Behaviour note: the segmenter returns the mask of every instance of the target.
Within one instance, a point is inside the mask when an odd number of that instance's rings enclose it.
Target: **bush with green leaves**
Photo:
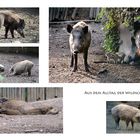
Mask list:
[[[134,21],[140,18],[139,13],[140,15],[140,8],[101,8],[100,12],[98,16],[98,18],[102,18],[102,21],[104,29],[105,35],[104,44],[103,46],[106,51],[111,52],[117,52],[119,48],[119,39],[120,41],[118,27],[121,24],[119,23],[124,23],[129,30],[132,31],[133,31],[133,27]]]

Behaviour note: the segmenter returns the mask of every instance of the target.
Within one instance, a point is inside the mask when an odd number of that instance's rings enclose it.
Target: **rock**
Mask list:
[[[12,41],[12,43],[22,43],[18,40],[14,40],[16,41]]]
[[[105,55],[93,55],[93,59],[94,63],[106,63],[107,62],[106,59]]]
[[[104,68],[103,68],[99,70],[98,74],[104,74],[108,73],[108,70]]]

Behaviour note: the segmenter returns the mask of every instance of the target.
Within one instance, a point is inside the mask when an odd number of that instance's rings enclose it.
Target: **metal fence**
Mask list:
[[[0,88],[0,98],[4,97],[10,99],[16,99],[20,100],[29,101],[44,100],[52,98],[63,97],[63,88],[56,87],[54,88],[50,87],[46,88],[38,87],[34,88],[35,87],[31,88]]]

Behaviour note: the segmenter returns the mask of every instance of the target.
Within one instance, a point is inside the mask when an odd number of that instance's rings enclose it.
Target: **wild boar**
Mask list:
[[[140,122],[140,110],[138,108],[125,104],[119,104],[112,108],[111,113],[112,111],[112,115],[115,121],[116,125],[116,129],[119,129],[119,124],[120,120],[121,120],[125,121],[126,125],[126,128],[128,128],[129,122],[131,122],[132,128],[133,130],[134,126],[135,121],[136,122]]]
[[[4,67],[1,63],[0,66],[0,72],[4,72]]]
[[[19,75],[23,73],[26,73],[27,71],[29,77],[31,74],[31,70],[34,65],[34,63],[28,60],[23,60],[25,61],[21,61],[16,63],[10,68],[9,73],[12,73],[14,75]]]
[[[136,53],[139,57],[140,55],[140,30],[138,30],[135,35],[135,39],[136,49]]]
[[[12,11],[8,10],[1,10],[0,13],[0,29],[3,25],[5,28],[5,37],[6,39],[9,31],[10,30],[12,37],[13,39],[14,37],[14,30],[15,30],[23,37],[25,37],[24,33],[23,29],[24,31],[25,26],[25,22],[23,18],[22,18],[17,14]]]
[[[88,72],[89,71],[88,66],[87,60],[88,54],[88,50],[90,46],[91,38],[91,33],[88,26],[85,22],[81,21],[79,22],[72,27],[71,25],[67,25],[67,32],[70,33],[69,42],[71,54],[71,62],[70,67],[73,67],[73,71],[74,73],[77,69],[78,53],[83,53],[83,54],[85,69]],[[73,66],[74,64],[74,68]]]
[[[120,23],[119,27],[118,28],[120,35],[120,44],[119,42],[120,46],[118,52],[118,53],[122,53],[124,54],[124,58],[122,62],[123,63],[133,64],[135,59],[136,49],[135,51],[135,46],[133,44],[133,39],[132,34],[129,29],[124,23]]]
[[[54,108],[53,107],[41,102],[42,101],[33,102],[29,102],[29,103],[19,100],[10,100],[6,101],[0,105],[0,112],[1,114],[14,115],[32,115],[47,114],[51,114],[53,115],[58,114],[58,110]]]
[[[8,99],[3,97],[3,98],[0,99],[0,104],[5,102],[9,100]]]

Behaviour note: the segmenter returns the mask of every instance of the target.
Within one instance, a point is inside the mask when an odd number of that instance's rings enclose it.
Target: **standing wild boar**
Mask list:
[[[0,29],[2,25],[3,26],[5,27],[5,38],[7,38],[8,32],[10,30],[12,37],[13,39],[14,37],[14,30],[15,30],[23,37],[25,37],[23,30],[25,27],[25,22],[23,18],[22,18],[17,14],[9,10],[1,10],[0,13]]]
[[[9,72],[12,73],[14,74],[12,75],[20,75],[20,74],[28,72],[28,76],[32,75],[31,74],[31,70],[34,64],[32,64],[34,63],[28,60],[23,60],[25,61],[21,61],[16,63],[10,68]]]
[[[77,68],[78,53],[83,53],[84,60],[85,70],[88,71],[89,71],[88,66],[87,60],[89,45],[90,47],[91,37],[91,33],[88,26],[85,22],[81,21],[79,22],[72,27],[71,25],[67,25],[67,30],[69,34],[70,32],[69,42],[71,54],[71,62],[70,67],[73,67],[74,64],[73,72],[74,72],[78,69]]]
[[[128,127],[129,123],[130,122],[131,122],[132,128],[132,130],[134,126],[134,122],[140,122],[140,110],[137,108],[129,105],[123,104],[119,104],[112,108],[111,113],[112,111],[112,117],[113,115],[116,125],[116,129],[119,129],[119,124],[120,120],[122,120],[126,122],[126,128]]]

